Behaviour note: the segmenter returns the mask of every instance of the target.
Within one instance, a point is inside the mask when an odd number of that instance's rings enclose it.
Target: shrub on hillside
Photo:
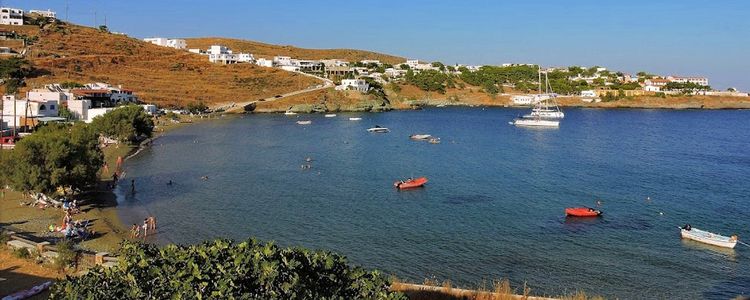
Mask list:
[[[327,251],[312,251],[301,248],[280,248],[272,243],[263,244],[253,239],[237,244],[227,240],[217,240],[197,245],[185,246],[169,245],[160,249],[153,245],[126,243],[122,247],[119,266],[111,269],[96,268],[82,276],[65,278],[52,288],[50,299],[265,299],[406,299],[403,295],[389,291],[390,283],[385,276],[376,271],[369,272],[357,267],[350,266],[344,257]]]

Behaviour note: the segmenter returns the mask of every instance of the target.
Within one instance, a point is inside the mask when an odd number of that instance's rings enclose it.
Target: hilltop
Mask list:
[[[290,46],[275,45],[252,41],[236,39],[212,37],[205,38],[185,38],[188,48],[197,48],[205,50],[212,45],[221,45],[226,46],[236,52],[244,52],[251,53],[256,57],[271,58],[275,56],[287,56],[300,59],[309,59],[313,60],[326,59],[340,59],[353,62],[364,60],[378,60],[384,63],[393,64],[403,63],[406,59],[402,57],[362,50],[350,49],[309,49]]]
[[[207,57],[180,50],[153,45],[131,37],[105,32],[92,28],[68,24],[61,24],[40,28],[36,26],[0,26],[0,30],[13,31],[27,36],[35,42],[28,47],[26,57],[35,68],[34,74],[26,80],[26,87],[20,92],[52,83],[72,81],[81,83],[92,82],[106,82],[133,90],[143,101],[164,106],[181,106],[194,101],[202,101],[210,105],[262,98],[302,89],[320,84],[318,80],[310,77],[277,69],[259,67],[251,64],[221,65],[209,63]]]

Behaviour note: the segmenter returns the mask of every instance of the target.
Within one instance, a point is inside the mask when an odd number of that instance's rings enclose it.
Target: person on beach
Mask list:
[[[149,228],[154,234],[156,229],[156,224],[155,217],[153,216],[149,216],[147,220],[148,220]]]
[[[135,238],[139,237],[139,228],[137,224],[135,223],[133,223],[130,230],[130,238]]]
[[[148,233],[148,218],[144,219],[144,224],[142,226],[143,230],[143,234],[144,240],[147,237]]]

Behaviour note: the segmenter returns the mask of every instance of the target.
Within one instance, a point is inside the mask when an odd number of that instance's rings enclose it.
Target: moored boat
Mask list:
[[[694,228],[693,228],[688,224],[680,228],[681,232],[681,238],[688,239],[707,244],[720,247],[729,248],[734,248],[738,242],[738,237],[735,235],[728,237],[706,231]]]
[[[602,212],[598,210],[592,208],[586,207],[573,207],[571,208],[566,208],[565,211],[566,216],[577,217],[596,217],[601,216]]]
[[[335,117],[338,115],[334,114],[325,114],[324,117],[329,118]]]
[[[415,135],[410,135],[410,139],[417,140],[427,140],[431,138],[431,135],[427,134],[413,134]]]
[[[358,117],[350,117],[349,120],[352,121],[359,121],[363,119],[359,117]]]
[[[406,189],[422,187],[429,181],[426,177],[419,177],[417,178],[410,178],[406,180],[401,180],[394,182],[394,186],[398,189]]]
[[[375,133],[388,133],[389,131],[389,129],[384,127],[381,127],[377,125],[375,127],[367,129],[368,132]]]
[[[288,115],[297,115],[297,113],[291,111],[287,111],[283,114]]]
[[[302,125],[309,125],[313,122],[310,120],[299,120],[301,121],[296,121],[297,124]]]
[[[544,119],[537,117],[533,118],[522,118],[516,119],[511,123],[516,126],[533,127],[559,127],[559,120],[552,120]]]

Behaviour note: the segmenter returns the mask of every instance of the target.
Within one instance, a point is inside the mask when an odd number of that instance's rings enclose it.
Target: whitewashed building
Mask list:
[[[237,61],[240,62],[253,63],[255,60],[253,55],[249,53],[241,53],[237,54]]]
[[[233,64],[238,62],[237,55],[233,54],[231,50],[225,46],[217,45],[212,45],[207,51],[209,57],[209,61],[213,63]]]
[[[32,14],[37,14],[47,18],[56,18],[56,12],[52,11],[49,9],[45,11],[41,10],[30,10],[29,13]]]
[[[153,44],[165,47],[169,47],[177,49],[186,49],[187,45],[185,40],[183,39],[173,39],[157,37],[158,38],[145,38],[144,40],[145,42],[149,42]]]
[[[293,66],[291,57],[285,56],[275,56],[273,59],[273,64],[277,66]]]
[[[0,7],[0,25],[23,25],[23,17],[24,11],[20,9],[5,7]]]
[[[17,99],[12,95],[5,95],[3,98],[2,121],[3,124],[8,127],[23,127],[25,121],[27,125],[31,126],[33,121],[29,121],[27,120],[41,117],[58,117],[59,104],[55,100],[41,101],[21,100]]]
[[[88,115],[88,110],[92,108],[92,104],[91,100],[87,100],[67,100],[67,107],[73,116],[74,120],[81,120],[85,121],[89,120]]]
[[[372,64],[379,65],[383,64],[378,60],[362,60],[361,63],[367,65]]]
[[[256,65],[264,67],[273,67],[273,61],[269,59],[263,58],[258,58],[255,62]]]
[[[369,85],[365,80],[359,79],[343,79],[342,81],[341,79],[341,84],[335,87],[336,90],[355,90],[360,92],[365,93],[369,90]]]
[[[709,84],[708,78],[704,77],[694,77],[672,76],[668,76],[666,79],[672,82],[683,83],[692,83],[704,86],[708,86]]]
[[[535,96],[533,95],[515,95],[511,97],[511,99],[514,105],[530,105],[535,103]]]

